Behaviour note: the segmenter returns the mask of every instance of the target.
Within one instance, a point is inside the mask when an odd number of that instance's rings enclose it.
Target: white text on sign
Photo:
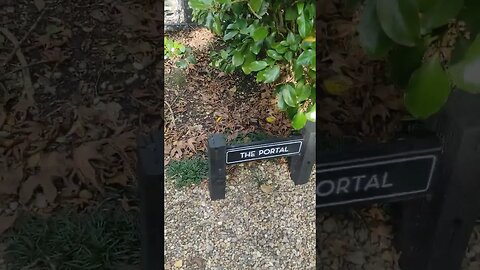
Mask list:
[[[288,153],[288,147],[286,146],[282,147],[277,147],[273,148],[261,149],[258,151],[258,156],[261,157],[261,156],[274,155],[284,153]],[[249,151],[247,152],[241,152],[240,155],[241,158],[249,158],[256,157],[256,151]]]
[[[380,175],[376,174],[370,175],[363,175],[347,177],[342,177],[334,181],[330,180],[326,180],[320,181],[320,183],[317,187],[317,196],[323,197],[335,194],[336,195],[345,194],[362,191],[365,192],[371,189],[380,189],[389,188],[393,187],[393,184],[388,182],[388,172],[384,172],[384,173]]]

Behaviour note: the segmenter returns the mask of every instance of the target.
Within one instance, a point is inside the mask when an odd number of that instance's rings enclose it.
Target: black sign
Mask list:
[[[437,158],[435,154],[424,154],[424,155],[405,157],[399,157],[394,155],[378,158],[340,162],[326,166],[320,166],[317,170],[317,186],[316,190],[317,202],[317,207],[323,207],[369,201],[411,195],[426,192],[430,186]]]
[[[263,159],[277,157],[297,155],[301,152],[303,141],[302,139],[296,139],[292,140],[260,143],[248,145],[240,146],[236,146],[228,147],[226,153],[226,164],[232,164]]]

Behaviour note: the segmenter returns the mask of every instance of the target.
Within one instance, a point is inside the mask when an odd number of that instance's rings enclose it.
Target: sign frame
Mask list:
[[[299,155],[301,154],[304,141],[301,137],[295,138],[296,137],[284,140],[264,141],[252,144],[250,144],[231,146],[226,148],[225,161],[227,165],[230,165],[247,162],[258,160],[273,158],[281,157],[285,157]],[[237,161],[229,162],[229,153],[244,151],[249,150],[253,150],[261,148],[274,147],[289,145],[293,144],[299,144],[298,151],[284,154],[276,154],[263,157],[259,157],[249,158]]]
[[[351,162],[338,162],[341,164],[348,164],[346,165],[337,166],[324,169],[317,169],[317,175],[324,172],[339,171],[343,169],[362,168],[367,168],[374,167],[379,165],[394,164],[416,160],[420,160],[429,159],[431,162],[428,179],[427,179],[425,188],[408,191],[394,192],[382,195],[377,195],[369,197],[363,197],[354,199],[344,200],[336,202],[331,202],[323,204],[317,202],[316,208],[331,207],[373,201],[393,198],[404,197],[410,195],[418,194],[427,192],[431,188],[432,180],[434,176],[436,167],[438,163],[438,157],[434,154],[429,154],[401,157],[397,154],[390,155],[386,155],[373,158],[368,158],[360,160],[351,160]],[[387,159],[387,158],[397,157],[393,159]],[[318,186],[316,191],[317,197]]]

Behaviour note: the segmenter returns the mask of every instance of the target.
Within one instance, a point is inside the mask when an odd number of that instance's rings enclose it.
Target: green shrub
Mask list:
[[[164,59],[169,60],[169,59],[176,60],[176,66],[180,68],[187,68],[190,63],[195,64],[196,60],[192,52],[191,48],[187,48],[182,44],[178,42],[167,37],[164,37]]]
[[[448,99],[451,89],[455,87],[469,92],[480,93],[480,30],[480,1],[474,0],[366,0],[358,29],[360,42],[367,54],[376,59],[387,59],[390,69],[390,77],[394,83],[405,89],[405,104],[410,113],[417,118],[424,119],[438,112]],[[438,47],[445,43],[455,43],[451,57],[442,57]]]
[[[293,1],[281,0],[189,0],[189,5],[193,10],[193,18],[197,23],[206,27],[219,36],[226,42],[226,48],[213,54],[214,58],[212,65],[222,70],[230,73],[240,69],[246,74],[255,73],[257,82],[274,84],[276,89],[278,106],[281,110],[286,112],[292,121],[293,128],[300,129],[304,127],[307,121],[315,122],[316,103],[315,98],[316,94],[315,85],[316,81],[315,6],[316,1],[310,0]]]
[[[208,165],[207,160],[200,157],[195,157],[190,159],[174,161],[167,166],[167,175],[170,179],[174,181],[177,187],[182,187],[193,184],[198,184],[207,177],[208,171]]]

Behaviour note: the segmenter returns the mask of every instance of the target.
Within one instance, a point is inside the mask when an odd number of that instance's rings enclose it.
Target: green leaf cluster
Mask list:
[[[191,48],[186,47],[182,44],[178,42],[167,37],[164,37],[164,60],[176,60],[176,66],[183,69],[187,68],[190,63],[195,65],[196,60],[192,52]]]
[[[193,19],[199,24],[206,27],[221,37],[226,44],[226,48],[212,54],[213,58],[212,66],[230,73],[239,70],[246,74],[254,74],[258,83],[273,84],[276,89],[278,106],[281,110],[285,111],[292,121],[292,125],[296,130],[304,127],[307,121],[315,122],[315,104],[316,60],[315,31],[316,2],[312,0],[289,1],[285,0],[189,0],[189,5],[193,11]]]
[[[469,92],[480,93],[480,15],[480,1],[471,0],[365,0],[358,29],[360,43],[366,53],[374,59],[387,59],[390,69],[390,76],[393,81],[405,90],[405,104],[410,113],[417,118],[424,119],[429,117],[438,112],[447,101],[452,88],[456,87]],[[448,63],[442,63],[436,55],[429,59],[425,59],[426,50],[433,46],[435,41],[443,38],[447,34],[448,24],[453,20],[466,22],[466,27],[473,38],[469,41],[460,36],[456,41],[456,46],[453,56]]]

